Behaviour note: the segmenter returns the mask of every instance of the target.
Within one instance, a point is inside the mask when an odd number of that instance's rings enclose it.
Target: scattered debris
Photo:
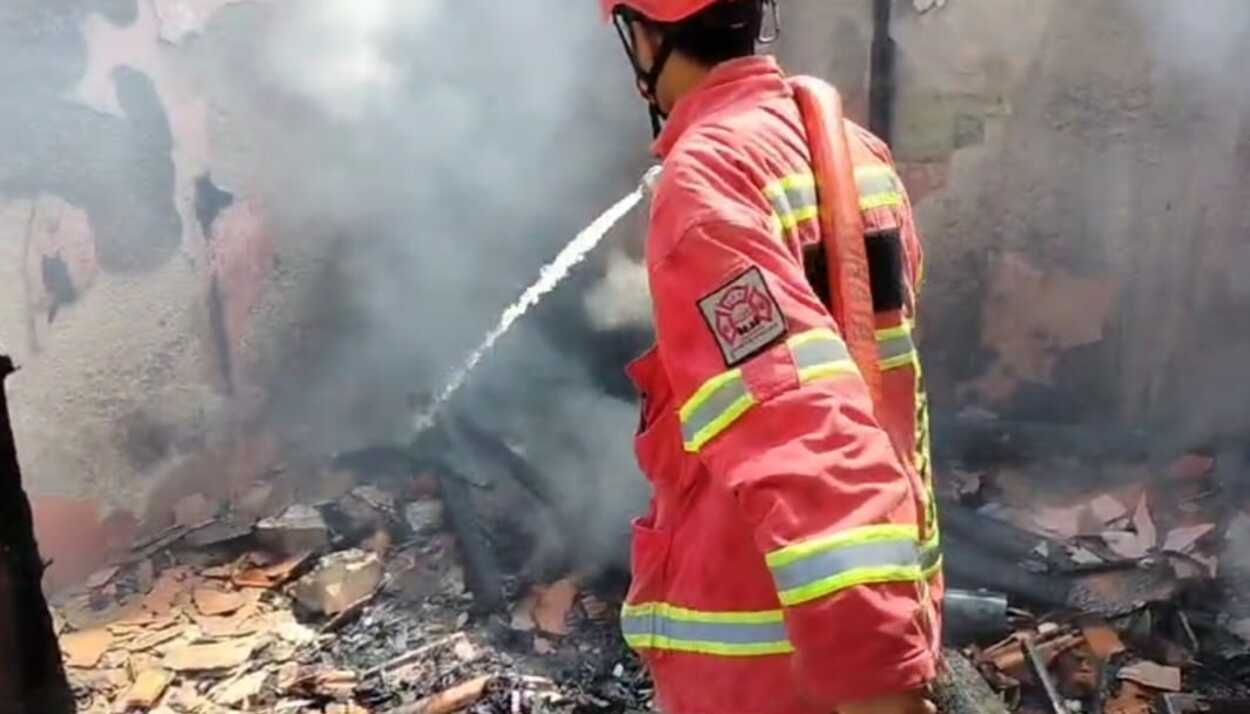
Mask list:
[[[1032,673],[1040,683],[1050,703],[1053,714],[1070,714],[1054,680],[1049,671],[1049,662],[1045,660],[1031,639],[1026,637],[1020,641]]]
[[[473,706],[475,713],[562,714],[611,711],[651,712],[653,690],[637,659],[625,649],[613,616],[620,592],[593,599],[571,580],[526,590],[531,574],[504,570],[501,561],[480,560],[477,566],[496,569],[478,584],[511,600],[524,591],[528,596],[517,610],[526,614],[532,634],[515,633],[476,610],[477,592],[467,592],[464,534],[486,522],[474,514],[472,498],[460,499],[457,534],[445,531],[443,495],[458,492],[435,480],[417,489],[401,482],[393,492],[373,483],[344,484],[340,473],[310,491],[309,501],[284,502],[275,489],[253,486],[226,510],[213,507],[214,521],[169,529],[143,543],[132,560],[92,579],[96,587],[65,595],[55,612],[82,711],[101,714],[132,709],[174,714],[246,711],[335,714],[399,711],[451,711]],[[184,519],[196,520],[208,510],[195,498],[179,505]],[[460,496],[467,497],[470,480],[461,480]],[[483,539],[472,547],[496,548],[496,544]],[[257,516],[279,513],[251,527]]]
[[[225,591],[207,587],[201,587],[194,590],[193,595],[194,603],[201,614],[207,616],[217,616],[230,614],[240,609],[247,601],[246,596],[236,591]]]
[[[138,709],[146,710],[155,706],[160,700],[173,681],[174,675],[169,671],[162,669],[148,669],[139,674],[126,692],[120,698],[121,707],[125,710]]]
[[[413,531],[418,534],[428,534],[437,532],[443,529],[444,509],[441,501],[434,500],[415,501],[406,507],[404,513],[406,522]]]
[[[99,664],[102,657],[112,646],[114,639],[112,634],[106,629],[96,629],[88,631],[66,635],[60,638],[60,645],[66,664],[72,667],[92,668]]]
[[[1133,682],[1152,689],[1173,692],[1179,692],[1182,688],[1182,677],[1180,668],[1161,665],[1148,661],[1141,661],[1125,667],[1120,670],[1118,675],[1119,679]]]
[[[294,586],[293,593],[298,602],[310,611],[332,616],[344,611],[375,591],[382,580],[384,573],[382,564],[377,555],[359,550],[349,550],[325,557],[316,569],[297,581]]]
[[[565,635],[569,633],[568,621],[580,589],[572,579],[564,579],[549,586],[536,588],[537,596],[531,615],[532,619],[538,630],[551,635]]]
[[[227,706],[236,706],[245,704],[259,695],[266,681],[270,676],[270,672],[265,670],[259,670],[239,675],[223,683],[211,691],[210,697],[215,703]]]
[[[193,672],[231,669],[247,662],[258,646],[257,640],[248,638],[228,640],[209,644],[200,644],[186,645],[169,651],[164,658],[164,665],[177,672]]]
[[[1106,714],[1151,714],[1156,692],[1131,681],[1124,681],[1115,697],[1106,703],[1105,710]]]
[[[1161,551],[1177,553],[1189,553],[1201,539],[1215,530],[1215,524],[1207,523],[1177,528],[1169,531],[1162,545]]]
[[[271,550],[289,556],[322,549],[329,544],[329,530],[320,512],[315,508],[300,504],[291,506],[279,516],[262,520],[256,524],[256,537],[260,544]]]
[[[394,714],[451,714],[462,710],[480,700],[488,684],[492,681],[492,677],[481,676],[421,700],[412,705],[393,710]]]
[[[231,579],[234,584],[239,587],[259,588],[268,589],[282,586],[294,578],[299,569],[311,560],[313,552],[309,551],[293,555],[270,565],[258,565],[245,568],[233,575]]]
[[[1122,652],[1127,651],[1118,633],[1102,619],[1087,619],[1081,626],[1082,634],[1092,653],[1099,659],[1105,661]]]

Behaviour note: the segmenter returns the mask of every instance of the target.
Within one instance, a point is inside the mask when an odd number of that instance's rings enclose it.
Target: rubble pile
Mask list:
[[[464,478],[365,451],[300,479],[273,478],[221,504],[194,493],[172,507],[171,524],[135,544],[131,555],[92,577],[80,592],[64,595],[55,608],[57,630],[75,693],[84,712],[150,711],[164,713],[284,712],[437,714],[646,713],[654,710],[652,684],[617,632],[621,587],[604,587],[602,573],[577,573],[565,556],[545,557],[551,543],[525,528],[560,517],[535,470],[486,434],[474,432],[475,443],[509,465],[512,482],[498,487]],[[946,608],[948,659],[936,695],[951,714],[1015,711],[1027,714],[1188,714],[1250,711],[1250,503],[1237,461],[1230,472],[1211,455],[1192,453],[1170,462],[1093,459],[1065,453],[1063,458],[944,463],[939,479],[943,546],[949,585]],[[389,477],[364,477],[367,465],[387,462]]]
[[[1225,478],[1212,455],[1191,453],[1168,464],[1060,461],[989,465],[979,470],[948,470],[943,489],[953,538],[945,547],[948,569],[960,587],[997,586],[1005,592],[958,592],[969,604],[948,599],[948,616],[964,624],[991,611],[994,599],[1001,599],[998,628],[963,629],[962,641],[955,642],[1002,698],[1008,710],[1041,714],[1128,714],[1250,711],[1250,504],[1239,481]],[[958,560],[981,558],[991,552],[1010,574],[969,578]],[[969,518],[993,518],[995,530],[984,535],[999,542],[974,544],[966,534]]]
[[[57,632],[81,712],[221,713],[250,711],[343,714],[392,711],[410,714],[572,712],[649,712],[651,692],[639,665],[622,644],[610,604],[572,578],[537,585],[522,573],[506,573],[503,594],[510,606],[504,612],[485,612],[467,584],[461,548],[445,519],[437,487],[419,478],[388,488],[323,473],[320,484],[300,483],[294,501],[276,496],[282,485],[266,484],[223,505],[195,493],[174,507],[173,525],[136,544],[130,557],[94,575],[80,591],[63,594],[53,606]]]

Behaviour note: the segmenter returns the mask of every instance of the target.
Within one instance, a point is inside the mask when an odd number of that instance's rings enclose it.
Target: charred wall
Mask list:
[[[279,467],[298,474],[337,451],[410,438],[414,401],[432,391],[566,239],[633,185],[644,164],[645,113],[633,104],[627,68],[592,6],[573,14],[555,0],[501,12],[493,1],[414,5],[396,1],[90,0],[56,3],[17,0],[0,7],[0,150],[0,343],[23,367],[11,383],[15,428],[53,586],[83,577],[136,535],[168,525],[175,501],[195,492],[223,502]],[[461,403],[577,484],[569,498],[584,502],[604,477],[608,494],[635,480],[627,442],[606,452],[598,445],[634,423],[626,387],[618,383],[612,398],[596,382],[629,347],[604,349],[581,317],[581,301],[565,293],[503,344]],[[537,401],[559,393],[563,407],[556,422],[526,420]],[[547,50],[515,41],[526,36],[558,38]],[[622,520],[640,496],[612,497]]]
[[[13,0],[0,9],[0,150],[0,343],[24,368],[11,382],[14,427],[55,582],[79,578],[137,533],[168,523],[171,502],[193,491],[224,499],[281,463],[296,471],[334,451],[405,439],[415,399],[433,390],[561,244],[632,185],[645,165],[646,122],[610,29],[554,0],[502,12],[488,0],[456,2],[457,16],[395,1]],[[1250,20],[1237,0],[1220,0],[1206,21],[1186,16],[1181,2],[1111,0],[1077,8],[1062,0],[952,0],[921,14],[911,2],[895,2],[893,30],[897,46],[896,154],[930,246],[922,338],[937,407],[951,412],[974,405],[1016,418],[1169,426],[1176,439],[1193,443],[1240,436],[1250,420],[1237,370],[1250,354],[1246,181],[1250,176],[1249,93],[1234,71]],[[569,486],[569,509],[620,525],[643,496],[628,450],[634,408],[619,366],[648,341],[636,272],[627,266],[636,242],[605,251],[499,348],[458,404]],[[872,3],[788,2],[780,53],[787,66],[836,80],[854,116],[866,116]],[[585,534],[607,551],[621,528]],[[637,237],[643,226],[634,219],[619,231]]]
[[[1250,422],[1245,382],[1236,376],[1248,349],[1246,272],[1250,267],[1250,215],[1243,200],[1249,166],[1250,90],[1235,69],[1250,37],[1250,11],[1235,0],[1209,3],[1200,14],[1174,0],[1114,0],[1077,6],[1060,0],[954,0],[946,3],[896,2],[892,30],[898,49],[895,153],[915,202],[928,245],[929,274],[922,321],[927,371],[939,409],[979,406],[1014,418],[1155,426],[1191,444],[1244,434]],[[788,32],[781,53],[790,65],[840,78],[852,96],[859,96],[871,32],[870,3],[838,4],[788,3]]]

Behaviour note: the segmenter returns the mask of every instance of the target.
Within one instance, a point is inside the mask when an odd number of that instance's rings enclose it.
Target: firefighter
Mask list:
[[[646,265],[654,303],[657,345],[628,368],[643,398],[636,455],[654,490],[649,514],[634,522],[631,589],[622,616],[622,631],[654,676],[661,708],[669,714],[922,714],[934,710],[927,694],[939,653],[941,580],[937,528],[929,471],[927,409],[913,335],[922,253],[906,194],[884,143],[842,117],[837,92],[821,80],[785,76],[774,59],[754,51],[780,27],[776,5],[768,0],[600,0],[604,12],[617,26],[636,74],[638,90],[650,106],[663,170],[654,186]]]

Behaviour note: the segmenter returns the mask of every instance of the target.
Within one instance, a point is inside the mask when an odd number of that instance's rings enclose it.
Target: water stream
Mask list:
[[[640,187],[623,198],[597,218],[564,247],[554,260],[541,269],[539,277],[513,304],[506,308],[495,327],[488,333],[480,344],[455,370],[445,385],[423,413],[416,417],[414,426],[418,434],[432,426],[439,411],[463,386],[471,373],[514,324],[548,294],[560,285],[574,267],[582,262],[585,258],[604,238],[611,229],[642,201],[644,188]]]

